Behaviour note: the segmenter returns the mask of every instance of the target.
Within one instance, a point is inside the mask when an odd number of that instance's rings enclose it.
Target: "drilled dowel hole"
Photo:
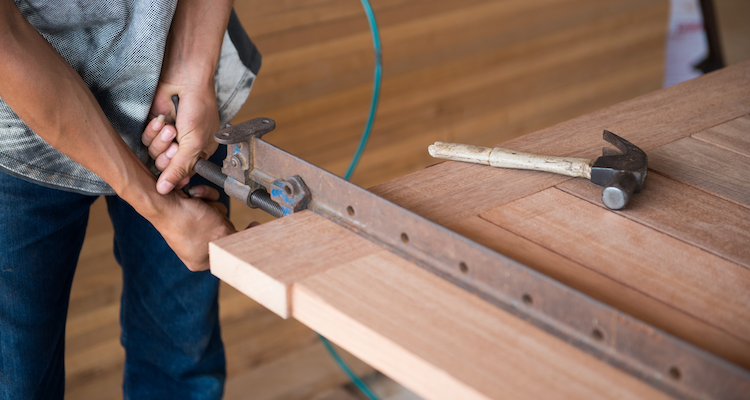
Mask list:
[[[602,341],[604,338],[604,333],[598,328],[594,328],[591,333],[593,338],[598,341]]]
[[[355,211],[353,207],[351,206],[347,206],[346,211],[347,209],[347,214],[352,217],[355,215]]]
[[[465,274],[466,273],[468,272],[468,265],[464,262],[460,262],[459,264],[459,268],[461,272]]]
[[[675,380],[680,380],[682,376],[681,370],[678,367],[674,366],[670,368],[669,373],[670,377]]]
[[[522,297],[522,301],[527,305],[532,305],[533,303],[533,299],[531,295],[529,294],[524,294]]]
[[[405,233],[401,233],[401,240],[404,244],[408,244],[409,242],[409,236]]]

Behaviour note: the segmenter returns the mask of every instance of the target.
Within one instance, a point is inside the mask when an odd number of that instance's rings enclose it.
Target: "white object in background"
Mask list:
[[[703,19],[699,0],[671,0],[669,31],[667,43],[664,88],[699,76],[703,73],[694,67],[708,56],[708,45],[703,23]]]

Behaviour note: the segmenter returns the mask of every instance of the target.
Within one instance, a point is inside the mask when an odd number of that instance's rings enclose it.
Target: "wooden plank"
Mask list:
[[[625,210],[615,212],[625,217],[733,262],[750,269],[750,209],[738,205],[656,174],[650,174],[647,179],[647,183],[641,193],[635,195]],[[603,207],[601,200],[602,188],[582,179],[572,179],[556,186],[561,190]]]
[[[750,158],[692,138],[684,138],[647,152],[649,159],[649,168],[661,174],[750,208]]]
[[[601,155],[601,131],[606,128],[629,140],[645,151],[650,150],[746,114],[750,112],[750,61],[694,79],[690,81],[654,92],[542,130],[513,140],[514,148],[525,151],[544,153],[558,149],[562,146],[566,150],[564,155],[575,155],[595,158]]]
[[[693,138],[718,146],[724,149],[738,153],[746,156],[750,156],[750,117],[748,115],[732,120],[692,135]]]
[[[491,305],[424,270],[390,253],[384,251],[348,263],[309,278],[294,285],[293,312],[295,317],[338,343],[346,349],[425,398],[444,399],[613,398],[662,398],[666,396],[632,377],[580,351],[521,320]]]
[[[601,110],[507,142],[502,146],[518,150],[552,155],[597,158],[601,153],[601,147],[606,144],[601,138],[602,129],[609,129],[647,151],[746,114],[750,111],[750,62],[729,68]],[[561,181],[542,173],[532,175],[522,171],[482,172],[475,170],[470,171],[451,163],[446,163],[376,186],[372,191],[418,213],[444,224],[453,223],[493,208],[508,201],[503,194],[498,202],[493,201],[496,194],[511,191],[519,192],[519,197],[538,191],[540,187],[556,185]],[[462,204],[459,210],[445,208],[445,203]]]
[[[289,305],[290,287],[294,282],[360,256],[380,250],[378,246],[368,241],[361,242],[351,239],[357,235],[315,214],[311,211],[306,210],[230,236],[210,244],[211,272],[221,279],[283,318],[289,318]],[[273,266],[263,269],[246,267],[248,263],[252,265],[269,265]],[[265,235],[262,244],[254,239],[259,235]]]
[[[321,252],[303,242],[316,237],[337,237],[338,254],[322,269],[313,263],[297,263],[297,271],[281,284],[291,286],[292,316],[339,344],[354,355],[423,396],[436,399],[540,398],[555,394],[556,398],[665,398],[661,392],[552,336],[405,260],[383,249],[369,251],[370,242],[338,225],[329,226],[330,222],[315,214],[310,213],[302,218],[305,241],[291,240],[286,248],[300,259],[321,259]],[[245,270],[255,269],[267,276],[276,275],[277,265],[286,262],[278,257],[257,257],[246,251],[238,257],[239,248],[216,250],[234,244],[230,237],[212,244],[211,261],[213,267],[232,263]],[[283,221],[295,215],[243,232],[243,243],[253,243],[257,249],[276,247],[279,234],[288,235],[291,231]],[[234,274],[228,283],[242,288],[252,274]],[[329,230],[339,230],[340,234],[332,234]]]
[[[750,344],[712,325],[701,319],[669,305],[623,282],[610,278],[601,272],[581,264],[479,217],[473,217],[449,226],[452,230],[530,267],[548,276],[647,323],[717,355],[729,361],[750,369]]]
[[[439,224],[447,225],[467,218],[489,209],[511,202],[563,182],[568,177],[532,171],[506,170],[455,162],[444,162],[422,171],[409,175],[409,179],[398,179],[370,189],[375,193]],[[450,207],[459,203],[461,207]]]
[[[750,342],[750,270],[730,262],[588,202],[552,188],[482,214],[481,217],[574,261],[710,324],[745,342]],[[742,358],[747,359],[750,355],[746,354]]]

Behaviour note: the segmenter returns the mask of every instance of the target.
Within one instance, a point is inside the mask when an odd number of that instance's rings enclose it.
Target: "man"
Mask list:
[[[190,198],[177,189],[187,185],[197,157],[210,157],[216,149],[212,134],[232,118],[249,92],[261,60],[232,14],[232,0],[96,0],[69,2],[42,0],[0,0],[0,228],[0,399],[63,398],[64,388],[64,327],[72,278],[83,239],[90,204],[100,195],[105,195],[115,231],[115,255],[123,270],[122,343],[126,350],[124,386],[125,398],[221,398],[224,378],[224,355],[218,324],[217,281],[206,271],[208,242],[235,232],[216,189],[203,185],[192,187]],[[149,158],[162,173],[157,178],[146,165]],[[176,95],[180,100],[178,115],[171,100]]]

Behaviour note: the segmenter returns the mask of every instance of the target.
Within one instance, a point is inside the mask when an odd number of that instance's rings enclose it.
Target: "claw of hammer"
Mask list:
[[[633,193],[639,193],[645,183],[647,172],[647,155],[638,147],[609,131],[604,130],[603,138],[618,148],[623,153],[619,154],[605,153],[594,162],[592,166],[591,181],[596,184],[605,187],[602,196],[603,203],[610,209],[621,209],[627,205]]]
[[[454,143],[436,142],[428,148],[430,155],[437,158],[482,164],[494,167],[546,171],[570,176],[587,178],[597,185],[604,186],[602,201],[608,208],[617,210],[626,207],[632,194],[640,191],[644,185],[647,173],[647,156],[640,148],[609,131],[605,130],[603,135],[604,139],[618,148],[620,152],[607,148],[603,148],[603,155],[595,160],[581,158],[545,156],[498,148],[491,148]]]

